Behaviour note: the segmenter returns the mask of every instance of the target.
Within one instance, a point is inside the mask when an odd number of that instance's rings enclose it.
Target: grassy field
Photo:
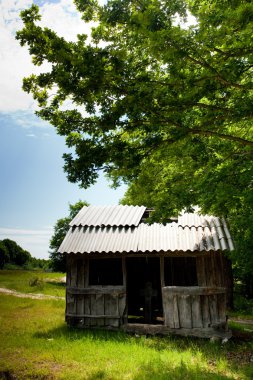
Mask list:
[[[209,340],[169,337],[142,337],[130,336],[122,333],[71,329],[64,324],[64,314],[65,302],[61,300],[39,300],[18,298],[8,295],[0,295],[0,379],[35,379],[39,380],[54,379],[120,380],[169,379],[225,379],[253,379],[253,343],[244,339],[233,339],[224,345],[216,342],[212,344]],[[2,275],[0,271],[0,287],[2,287]],[[19,273],[22,278],[26,281],[26,275]],[[47,273],[44,278],[49,278]],[[9,276],[5,273],[5,279]],[[22,289],[21,284],[18,290]]]
[[[60,281],[65,275],[62,273],[54,273],[38,271],[9,270],[0,270],[0,287],[15,290],[19,292],[26,293],[38,293],[50,295],[61,296],[65,296],[65,284]]]

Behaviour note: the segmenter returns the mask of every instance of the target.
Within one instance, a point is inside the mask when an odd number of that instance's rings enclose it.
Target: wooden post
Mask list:
[[[164,257],[160,257],[160,275],[161,287],[162,289],[165,285],[164,270]]]

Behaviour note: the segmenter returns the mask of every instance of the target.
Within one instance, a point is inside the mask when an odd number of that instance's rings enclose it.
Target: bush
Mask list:
[[[29,281],[29,286],[34,287],[35,287],[42,290],[44,286],[43,280],[38,277],[32,277]]]

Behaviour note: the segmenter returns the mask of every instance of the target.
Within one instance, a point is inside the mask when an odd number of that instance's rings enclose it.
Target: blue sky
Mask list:
[[[26,49],[20,47],[15,38],[15,31],[22,27],[19,15],[20,10],[28,7],[33,2],[29,0],[0,0],[0,42],[1,46],[0,73],[0,173],[1,184],[0,189],[0,239],[9,238],[14,240],[36,257],[47,258],[49,249],[48,244],[53,230],[53,226],[58,218],[66,216],[68,212],[68,204],[76,202],[80,199],[85,200],[92,204],[117,204],[120,198],[124,196],[125,186],[115,190],[110,188],[108,183],[102,176],[96,185],[87,190],[80,189],[77,184],[68,183],[62,168],[63,164],[62,154],[67,151],[63,137],[57,136],[53,127],[37,118],[34,114],[36,107],[31,96],[21,90],[22,78],[39,69],[32,66],[30,57]],[[70,40],[74,40],[76,33],[89,31],[75,11],[72,0],[46,1],[38,0],[35,2],[41,6],[42,24],[54,29],[61,35]],[[58,14],[57,21],[54,14]]]

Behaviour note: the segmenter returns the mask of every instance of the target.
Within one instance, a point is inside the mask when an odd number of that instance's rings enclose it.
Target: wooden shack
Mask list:
[[[226,316],[226,305],[232,294],[231,265],[225,255],[226,251],[233,250],[233,244],[225,221],[213,216],[204,216],[196,214],[182,213],[175,222],[164,224],[150,224],[146,223],[149,210],[142,206],[89,206],[82,209],[70,224],[70,228],[58,251],[67,255],[66,320],[68,324],[86,328],[99,327],[111,329],[120,328],[126,331],[153,334],[168,334],[172,333],[207,337],[214,336],[228,336]]]

